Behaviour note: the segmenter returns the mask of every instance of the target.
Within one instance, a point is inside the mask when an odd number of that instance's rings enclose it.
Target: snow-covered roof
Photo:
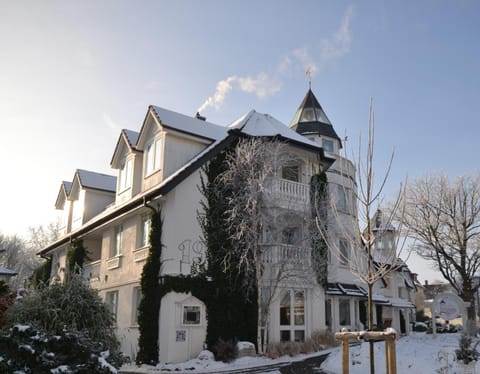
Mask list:
[[[286,125],[268,114],[259,113],[252,109],[251,111],[239,118],[228,126],[229,129],[237,129],[246,135],[255,136],[264,136],[268,137],[275,136],[280,136],[288,140],[292,140],[321,150],[321,146],[317,143],[313,142],[291,129]]]
[[[156,106],[151,105],[151,108],[157,117],[157,118],[163,126],[177,130],[186,133],[195,135],[213,140],[217,140],[225,137],[227,133],[227,128],[193,117],[188,116]]]
[[[135,131],[126,129],[123,129],[124,134],[125,134],[130,146],[134,148],[136,144],[138,139],[139,133]]]
[[[73,183],[68,181],[64,181],[63,180],[62,185],[65,190],[65,194],[66,192],[67,196],[70,191],[72,184]]]
[[[17,274],[18,273],[14,271],[3,267],[0,267],[0,275],[13,276]]]
[[[77,169],[76,175],[78,175],[79,181],[82,187],[114,192],[116,189],[116,177],[114,176],[104,174],[85,170],[81,169]]]
[[[72,185],[72,182],[64,181],[62,181],[57,197],[55,205],[56,210],[57,209],[63,209],[65,202],[67,199],[70,193]]]

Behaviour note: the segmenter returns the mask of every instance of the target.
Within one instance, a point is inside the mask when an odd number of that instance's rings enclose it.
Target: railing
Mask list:
[[[279,265],[284,264],[290,266],[308,266],[311,262],[311,251],[309,248],[301,247],[290,245],[285,244],[275,245],[266,244],[263,249],[262,258],[264,264]]]
[[[277,178],[272,180],[272,192],[277,196],[295,200],[308,201],[309,199],[310,187],[308,184],[282,179]]]
[[[84,279],[90,281],[88,282],[92,283],[100,281],[100,272],[101,260],[98,260],[84,265],[83,268],[83,273]]]

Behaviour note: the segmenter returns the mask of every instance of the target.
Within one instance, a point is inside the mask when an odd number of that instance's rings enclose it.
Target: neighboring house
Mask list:
[[[16,275],[18,273],[13,270],[7,268],[1,267],[0,268],[0,280],[6,282],[8,282],[9,278]]]
[[[251,111],[227,127],[212,124],[199,117],[190,117],[154,106],[149,107],[140,131],[122,130],[109,165],[118,173],[116,177],[81,170],[77,170],[71,183],[62,182],[55,207],[63,213],[63,237],[41,251],[42,256],[52,256],[53,271],[62,279],[69,242],[80,238],[90,254],[83,270],[84,277],[108,304],[116,319],[118,333],[124,353],[134,358],[138,348],[137,308],[141,297],[140,276],[148,254],[149,211],[151,207],[162,211],[162,266],[160,275],[190,275],[192,263],[205,257],[205,250],[197,217],[203,197],[199,191],[201,167],[241,137],[274,137],[286,143],[288,162],[277,169],[271,179],[269,202],[263,217],[269,217],[262,234],[265,267],[286,263],[292,271],[282,282],[270,306],[270,341],[303,341],[315,330],[359,329],[365,319],[365,290],[349,269],[348,265],[332,254],[328,259],[328,286],[325,290],[317,283],[311,269],[304,271],[310,265],[311,251],[306,218],[310,211],[310,180],[313,175],[327,170],[330,198],[335,200],[340,220],[347,226],[358,225],[354,198],[356,187],[354,166],[350,161],[340,156],[341,140],[310,89],[289,127],[269,115]],[[194,357],[204,348],[207,321],[205,306],[202,301],[190,295],[170,292],[162,299],[159,320],[159,356],[161,362],[179,362]],[[348,258],[353,251],[361,251],[360,247],[352,248],[333,221],[329,225],[329,233]],[[405,294],[396,292],[391,298],[400,299]],[[266,275],[263,285],[267,287],[270,281]]]
[[[396,329],[399,333],[406,334],[410,332],[411,328],[411,322],[415,321],[415,315],[416,309],[415,305],[417,288],[415,282],[415,276],[410,270],[405,262],[397,258],[394,270],[389,273],[379,281],[375,283],[373,290],[374,295],[373,299],[376,303],[374,310],[374,314],[377,325],[383,328],[392,327]],[[373,226],[373,232],[376,237],[372,256],[375,262],[384,264],[390,264],[381,260],[390,257],[389,253],[396,252],[397,235],[397,231],[393,225],[387,223],[385,218],[381,210],[377,210],[372,220]]]

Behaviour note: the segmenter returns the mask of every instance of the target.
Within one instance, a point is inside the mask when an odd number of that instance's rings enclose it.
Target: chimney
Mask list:
[[[428,286],[428,280],[425,280],[425,286]]]
[[[198,111],[195,116],[195,118],[200,119],[198,120],[206,121],[206,117],[203,116],[202,117]]]

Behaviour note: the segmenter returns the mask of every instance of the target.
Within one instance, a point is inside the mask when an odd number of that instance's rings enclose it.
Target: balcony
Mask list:
[[[271,191],[273,194],[274,198],[278,198],[288,200],[294,200],[307,203],[309,200],[310,188],[309,184],[302,183],[284,179],[276,178],[271,180]]]
[[[90,282],[91,284],[100,281],[100,272],[101,260],[98,260],[84,265],[83,268],[83,275],[84,279]]]
[[[311,252],[310,248],[294,246],[294,245],[281,244],[273,245],[267,244],[263,246],[262,260],[265,265],[277,266],[284,265],[288,266],[290,268],[304,268],[310,266],[311,262]]]

